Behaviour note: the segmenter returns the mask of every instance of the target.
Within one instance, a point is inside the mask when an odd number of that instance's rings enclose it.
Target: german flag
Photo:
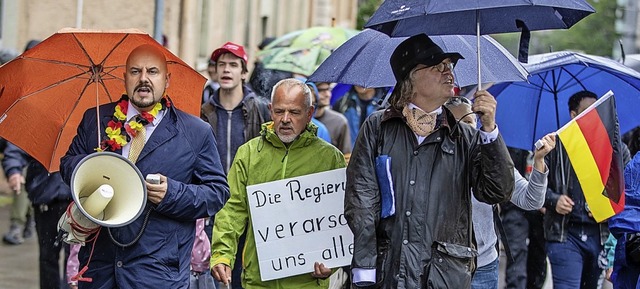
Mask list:
[[[601,222],[618,213],[624,209],[624,167],[619,126],[613,92],[609,91],[583,112],[560,129],[557,134],[575,172],[590,210],[596,222]]]

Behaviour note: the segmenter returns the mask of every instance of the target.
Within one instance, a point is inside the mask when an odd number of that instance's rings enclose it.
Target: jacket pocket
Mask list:
[[[446,289],[470,288],[471,281],[474,262],[473,258],[478,255],[476,250],[470,247],[442,242],[435,241],[432,246],[432,258],[424,268],[423,277],[422,288]]]

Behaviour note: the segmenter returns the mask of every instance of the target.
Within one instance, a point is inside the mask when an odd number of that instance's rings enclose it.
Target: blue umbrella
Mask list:
[[[530,63],[524,65],[531,75],[528,82],[512,82],[496,84],[488,89],[496,98],[498,102],[496,114],[496,119],[507,146],[528,150],[532,150],[534,142],[548,133],[556,131],[570,120],[568,105],[568,98],[577,91],[589,90],[600,96],[612,89],[615,95],[620,128],[622,135],[640,124],[640,115],[637,111],[637,107],[640,102],[640,73],[613,60],[607,58],[574,52],[564,51],[531,56]]]
[[[585,0],[485,0],[481,1],[457,0],[385,0],[372,16],[365,27],[376,29],[392,36],[410,36],[422,33],[430,35],[457,34],[476,35],[479,43],[481,34],[516,32],[524,25],[529,31],[552,29],[564,29],[568,28],[595,11]],[[481,77],[479,73],[477,84],[481,84]],[[478,59],[480,59],[480,50],[478,50]]]
[[[406,37],[391,38],[387,35],[376,30],[366,29],[347,41],[333,52],[316,70],[308,79],[317,82],[332,82],[350,84],[365,87],[390,87],[395,85],[395,79],[390,66],[390,56],[395,49]],[[521,64],[503,47],[496,41],[488,36],[481,36],[481,48],[484,58],[480,61],[484,82],[525,81],[528,74]],[[456,84],[461,87],[476,84],[477,67],[476,52],[477,46],[475,37],[470,35],[443,35],[429,37],[445,51],[459,53],[466,59],[460,59],[454,70]]]

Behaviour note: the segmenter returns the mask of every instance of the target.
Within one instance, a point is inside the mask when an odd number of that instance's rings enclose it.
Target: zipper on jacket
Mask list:
[[[230,169],[231,161],[232,163],[231,156],[231,130],[232,124],[231,126],[233,111],[231,111],[227,110],[228,117],[227,122],[227,133],[226,140],[227,144],[226,157],[226,165],[225,172],[228,173]]]
[[[283,165],[281,177],[280,179],[284,179],[286,175],[287,159],[288,159],[289,147],[287,147],[285,151],[285,153],[282,160]]]

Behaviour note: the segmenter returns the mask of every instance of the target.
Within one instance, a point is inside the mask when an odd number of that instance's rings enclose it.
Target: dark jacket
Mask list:
[[[219,89],[216,90],[208,102],[203,104],[201,108],[201,118],[210,124],[218,141],[218,149],[225,173],[231,165],[238,147],[251,139],[260,135],[261,124],[271,120],[268,104],[266,100],[259,97],[254,93],[245,85],[243,88],[244,97],[240,104],[229,114],[227,110],[220,105],[219,98]],[[238,134],[240,130],[244,134]]]
[[[358,96],[357,92],[352,88],[332,106],[334,111],[342,113],[346,118],[348,123],[352,146],[354,145],[363,121],[373,112],[380,109],[381,107],[379,103],[385,96],[387,90],[383,88],[377,88],[374,97],[367,103],[365,111],[363,111],[362,107],[364,103]]]
[[[588,216],[588,212],[585,209],[585,200],[584,195],[567,155],[562,149],[555,149],[545,157],[550,170],[548,178],[548,188],[545,197],[545,205],[546,211],[543,222],[546,241],[565,242],[571,226],[583,226],[586,228],[592,227],[600,233],[600,244],[603,245],[607,239],[609,233],[607,221],[597,223],[593,218]],[[556,206],[559,198],[563,194],[567,195],[575,202],[572,212],[566,215],[559,214],[556,210]],[[621,151],[625,165],[630,161],[630,153],[628,147],[622,143]],[[586,220],[580,224],[576,224],[576,220]],[[560,156],[562,156],[562,167],[561,165]]]
[[[141,215],[130,224],[117,228],[102,227],[97,236],[97,240],[82,247],[79,254],[80,264],[86,264],[92,252],[88,271],[83,276],[94,278],[91,283],[81,282],[80,288],[189,288],[190,259],[194,240],[196,219],[211,216],[221,209],[229,197],[229,190],[216,148],[215,139],[210,126],[198,118],[187,114],[171,106],[146,143],[135,165],[143,176],[154,173],[159,173],[167,177],[167,191],[162,201],[157,205],[148,202]],[[80,161],[98,147],[96,116],[96,111],[94,107],[85,113],[67,153],[61,160],[61,173],[65,181],[69,183],[73,170]],[[100,106],[101,128],[100,134],[103,140],[107,138],[104,129],[112,118],[116,102]],[[134,240],[139,233],[140,239],[129,247],[123,247],[115,244],[114,240],[124,244]],[[121,149],[114,152],[121,155]],[[148,222],[144,221],[148,214]]]
[[[432,288],[463,288],[469,284],[474,267],[475,247],[472,232],[471,205],[471,192],[480,201],[492,204],[509,200],[514,187],[513,164],[501,136],[491,143],[481,145],[477,143],[476,129],[462,122],[455,128],[456,120],[446,108],[439,118],[440,127],[420,144],[398,110],[390,108],[372,114],[362,126],[347,169],[347,185],[345,195],[345,216],[354,235],[354,250],[352,264],[353,268],[376,269],[377,288],[427,288],[427,279]],[[379,155],[389,155],[391,159],[391,172],[395,197],[395,215],[381,219],[381,196],[375,169],[375,158]]]
[[[26,166],[25,188],[33,205],[49,204],[56,201],[71,201],[71,192],[69,187],[62,179],[59,172],[50,173],[39,162],[32,158],[21,149],[8,142],[4,152],[3,166],[7,176],[17,172],[21,173]]]
[[[27,154],[21,149],[11,143],[7,142],[4,151],[4,157],[2,160],[2,164],[5,175],[7,178],[16,173],[22,174],[24,169],[28,164],[29,160]]]

